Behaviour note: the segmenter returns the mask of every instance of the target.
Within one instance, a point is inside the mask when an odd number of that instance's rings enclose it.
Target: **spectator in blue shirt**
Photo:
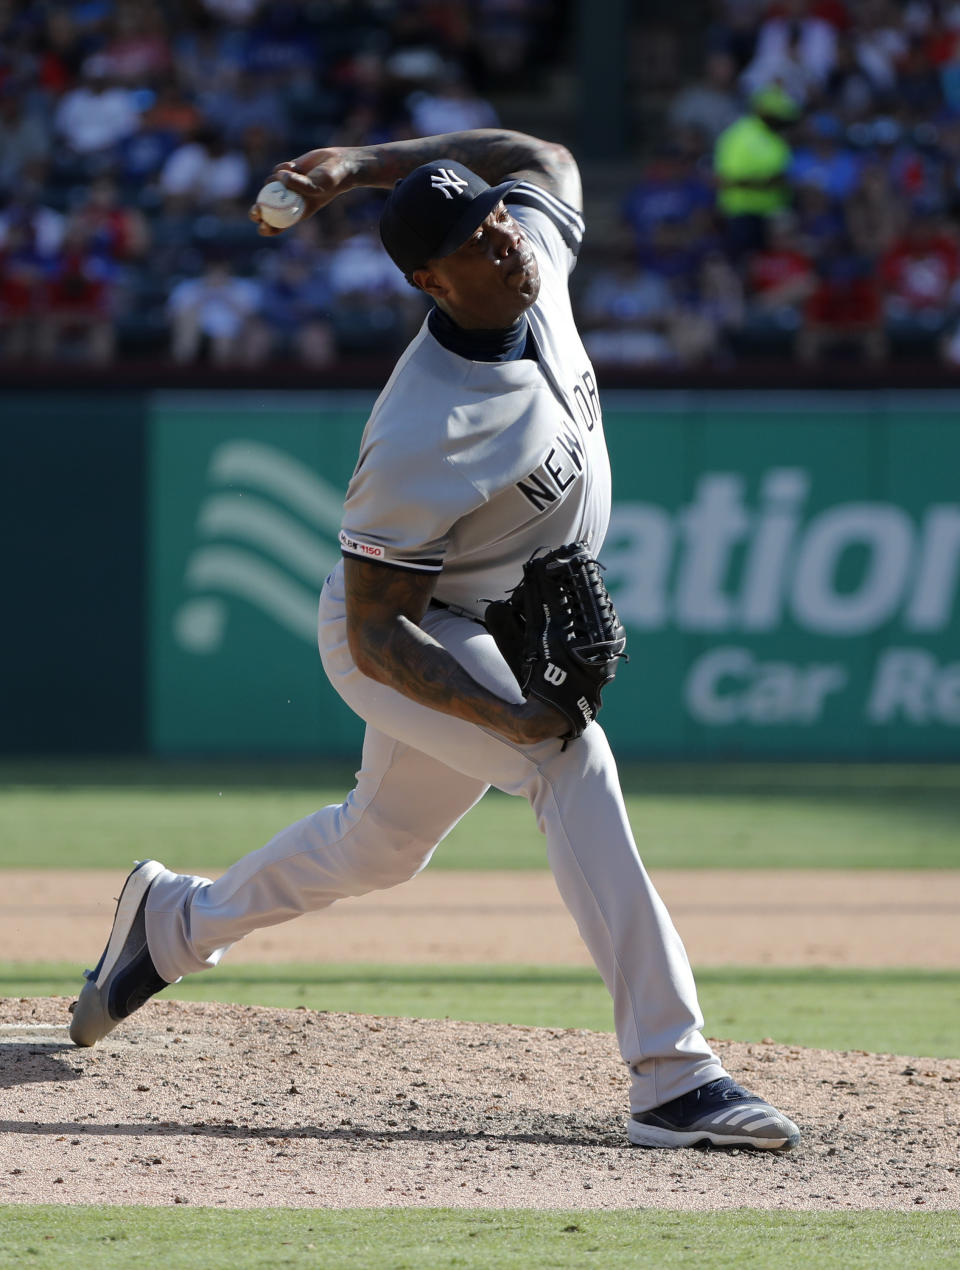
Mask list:
[[[672,145],[664,148],[644,167],[640,180],[628,194],[624,204],[624,217],[634,231],[639,249],[647,249],[653,242],[660,226],[669,221],[676,223],[695,221],[700,232],[706,232],[713,203],[713,192],[708,182],[697,170],[693,161]]]
[[[862,157],[843,143],[843,130],[838,120],[831,114],[821,112],[811,117],[805,124],[805,135],[799,145],[795,146],[793,156],[788,172],[788,178],[796,185],[815,185],[834,201],[842,201],[848,198],[857,187],[863,165]]]

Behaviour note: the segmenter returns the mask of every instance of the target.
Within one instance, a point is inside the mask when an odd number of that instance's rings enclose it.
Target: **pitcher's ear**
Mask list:
[[[434,270],[425,267],[414,271],[410,277],[410,281],[422,291],[436,299],[443,298],[447,293],[448,289]]]

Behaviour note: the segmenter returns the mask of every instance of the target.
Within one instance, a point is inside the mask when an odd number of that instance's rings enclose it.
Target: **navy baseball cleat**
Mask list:
[[[169,985],[157,973],[147,947],[145,928],[145,905],[150,886],[165,869],[157,860],[139,862],[126,880],[119,899],[109,940],[95,969],[85,972],[86,982],[73,1008],[69,1032],[74,1044],[83,1047],[92,1046],[142,1005],[153,995]]]
[[[629,1123],[629,1137],[632,1145],[677,1148],[708,1142],[718,1146],[747,1146],[762,1149],[791,1149],[800,1142],[800,1131],[790,1119],[764,1100],[742,1088],[728,1076],[715,1080],[649,1111],[634,1114]]]

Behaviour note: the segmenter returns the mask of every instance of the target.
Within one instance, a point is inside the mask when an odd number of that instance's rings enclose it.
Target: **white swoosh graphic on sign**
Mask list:
[[[248,542],[297,572],[319,590],[325,578],[337,562],[340,553],[318,540],[314,534],[291,519],[287,514],[252,496],[236,494],[221,494],[210,497],[202,506],[198,520],[200,530],[209,537],[226,536]]]
[[[258,606],[294,634],[311,643],[316,638],[318,598],[316,594],[299,585],[282,572],[255,556],[241,549],[213,546],[199,549],[192,555],[187,568],[187,582],[194,588],[210,588],[233,594]]]
[[[304,464],[277,449],[250,441],[231,441],[220,446],[211,454],[209,476],[221,484],[235,483],[266,491],[296,511],[312,524],[336,534],[339,530],[343,503],[343,493],[314,473]]]

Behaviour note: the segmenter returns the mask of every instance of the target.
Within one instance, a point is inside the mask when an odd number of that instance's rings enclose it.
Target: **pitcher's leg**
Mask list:
[[[322,909],[338,899],[396,885],[415,875],[428,861],[437,844],[484,793],[487,786],[369,727],[357,786],[342,804],[328,806],[281,831],[265,846],[241,859],[216,881],[166,871],[151,885],[146,908],[147,942],[158,973],[170,983],[185,974],[215,966],[229,946],[253,930],[283,922],[305,912]]]
[[[582,738],[541,766],[531,801],[547,838],[548,859],[560,892],[613,998],[615,1024],[620,1050],[631,1072],[631,1111],[646,1111],[726,1073],[699,1030],[703,1025],[694,979],[683,944],[639,857],[630,828],[614,761],[602,729],[592,724]]]
[[[562,896],[614,1000],[614,1016],[621,1052],[631,1071],[632,1110],[645,1111],[725,1073],[700,1032],[702,1022],[694,982],[682,943],[640,860],[626,814],[614,760],[601,727],[593,723],[581,738],[564,747],[559,740],[528,747],[516,746],[491,733],[402,698],[393,690],[364,678],[353,666],[343,640],[330,640],[325,659],[328,676],[353,709],[382,727],[394,729],[410,744],[509,793],[527,797],[547,838],[547,854]],[[507,699],[520,691],[489,635],[475,623],[449,615],[432,613],[424,625],[481,682]]]

